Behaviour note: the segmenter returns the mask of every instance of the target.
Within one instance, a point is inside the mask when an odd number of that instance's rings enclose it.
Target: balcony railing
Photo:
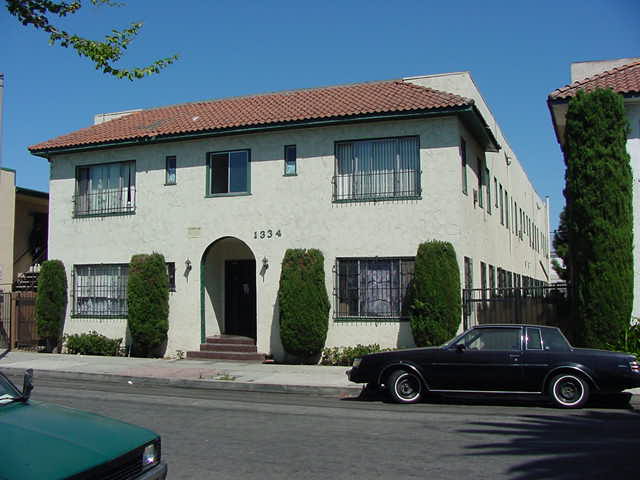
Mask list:
[[[135,188],[107,190],[94,193],[88,193],[78,194],[74,196],[74,212],[75,216],[92,216],[115,215],[131,214],[135,212]]]
[[[334,201],[360,201],[417,198],[421,195],[420,182],[420,171],[413,169],[391,171],[387,170],[340,174],[334,175]]]

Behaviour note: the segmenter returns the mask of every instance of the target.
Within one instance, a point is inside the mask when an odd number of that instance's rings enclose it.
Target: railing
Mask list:
[[[391,171],[387,170],[353,173],[336,174],[333,179],[334,187],[334,201],[361,201],[410,198],[415,198],[421,195],[419,179],[420,175],[419,170],[409,169]]]
[[[94,193],[88,193],[78,194],[74,196],[74,212],[75,216],[97,216],[117,214],[130,214],[135,212],[135,187],[101,191]]]

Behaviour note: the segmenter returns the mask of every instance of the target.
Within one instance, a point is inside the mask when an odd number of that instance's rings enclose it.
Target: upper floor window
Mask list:
[[[462,191],[465,195],[468,194],[468,186],[467,169],[467,165],[466,142],[462,137],[460,140],[460,149],[461,167],[461,171]]]
[[[293,176],[297,174],[297,158],[296,145],[286,145],[285,148],[285,166],[284,175],[289,176]]]
[[[477,176],[478,174],[478,204],[480,208],[484,208],[484,198],[483,185],[485,184],[484,175],[484,167],[482,159],[479,157],[476,158],[478,170]]]
[[[421,192],[420,187],[419,148],[417,136],[371,140],[342,142],[336,142],[336,156],[334,187],[334,201],[363,201],[381,199],[389,199],[418,197]]]
[[[339,318],[403,318],[407,317],[406,304],[406,294],[414,275],[415,263],[415,258],[380,258],[347,258],[337,259],[336,270],[337,275],[336,306],[336,313]]]
[[[165,185],[174,185],[177,183],[176,172],[176,156],[166,156],[166,178]]]
[[[485,179],[486,183],[487,203],[487,213],[490,214],[492,213],[491,186],[491,180],[490,182],[491,177],[489,169],[485,167]]]
[[[218,152],[208,153],[207,169],[207,195],[224,195],[244,193],[250,193],[250,157],[249,150],[237,150],[239,151]]]
[[[76,192],[74,200],[74,212],[76,216],[95,215],[124,214],[133,213],[135,209],[135,161],[112,163],[78,167],[76,171]]]

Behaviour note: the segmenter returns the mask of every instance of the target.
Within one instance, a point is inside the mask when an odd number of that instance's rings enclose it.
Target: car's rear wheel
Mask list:
[[[423,392],[423,385],[419,377],[415,373],[405,370],[394,370],[387,378],[386,386],[392,400],[397,403],[416,403],[421,399]]]
[[[588,401],[590,390],[589,385],[585,379],[579,374],[567,373],[556,375],[552,380],[549,387],[550,395],[556,405],[562,408],[581,408]]]

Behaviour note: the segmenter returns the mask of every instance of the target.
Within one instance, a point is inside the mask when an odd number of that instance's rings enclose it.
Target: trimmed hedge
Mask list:
[[[325,284],[324,261],[323,253],[316,249],[288,249],[285,253],[282,265],[278,295],[280,318],[280,336],[285,351],[299,358],[303,361],[310,361],[321,352],[326,340],[330,306]]]
[[[419,347],[440,345],[453,337],[458,329],[462,314],[460,276],[456,254],[453,246],[449,242],[435,241],[420,244],[416,257],[414,279],[410,288],[410,304],[409,311],[410,323],[415,343]]]
[[[322,353],[321,365],[340,366],[352,366],[354,358],[360,358],[365,355],[379,352],[390,351],[393,349],[387,348],[381,348],[379,344],[363,345],[359,344],[355,346],[325,348]]]
[[[67,305],[67,281],[65,268],[63,262],[59,260],[49,260],[42,263],[38,279],[37,294],[35,308],[36,322],[38,335],[47,340],[47,351],[52,351],[60,340],[63,328]]]
[[[589,93],[580,92],[570,101],[567,113],[564,150],[566,167],[566,217],[568,236],[569,272],[572,285],[572,302],[577,346],[597,348],[604,348],[622,338],[631,318],[633,298],[633,228],[632,195],[633,181],[629,156],[626,150],[628,123],[622,96],[610,90],[597,89]]]
[[[164,256],[158,253],[149,254],[133,255],[130,263],[127,293],[128,317],[128,325],[132,340],[132,353],[137,356],[152,356],[161,355],[159,348],[167,341],[169,306],[169,285]]]
[[[123,338],[111,339],[94,331],[86,333],[69,335],[65,337],[66,347],[70,354],[94,355],[105,356],[118,356],[120,352],[120,346]]]

